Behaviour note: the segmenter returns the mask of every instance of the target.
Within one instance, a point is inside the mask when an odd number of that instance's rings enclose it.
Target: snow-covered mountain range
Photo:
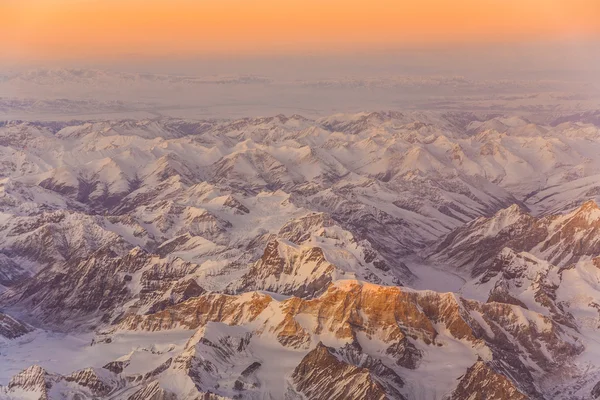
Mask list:
[[[600,207],[600,128],[590,113],[562,115],[543,125],[522,117],[454,112],[376,112],[332,115],[314,120],[298,115],[255,118],[190,120],[169,118],[57,122],[7,121],[0,126],[0,358],[0,399],[288,399],[501,399],[600,399]]]

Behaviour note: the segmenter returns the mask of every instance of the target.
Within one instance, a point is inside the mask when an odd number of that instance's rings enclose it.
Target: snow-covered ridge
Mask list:
[[[475,276],[485,271],[495,256],[505,247],[518,251],[527,251],[560,267],[567,267],[580,261],[589,260],[600,255],[600,208],[595,201],[589,200],[574,210],[565,214],[548,215],[537,219],[516,205],[499,211],[492,217],[480,217],[455,230],[440,240],[428,256],[430,260],[440,263],[452,265],[457,269],[461,269]]]
[[[100,367],[84,369],[65,376],[52,375],[36,366],[18,374],[4,390],[10,395],[19,390],[26,392],[44,391],[69,393],[63,385],[69,382],[72,391],[90,392],[102,399],[134,393],[156,386],[178,398],[189,399],[210,392],[230,399],[240,393],[251,398],[270,396],[280,398],[286,393],[298,393],[312,399],[320,399],[327,394],[342,399],[353,393],[360,399],[383,398],[405,399],[420,393],[436,397],[453,391],[455,399],[468,399],[460,387],[472,385],[472,377],[460,377],[463,371],[450,362],[452,354],[461,355],[457,361],[464,369],[476,367],[488,370],[491,388],[540,397],[537,387],[527,379],[507,380],[504,375],[531,377],[530,367],[535,366],[537,374],[550,373],[583,349],[576,338],[548,318],[513,305],[481,303],[462,299],[455,295],[366,284],[352,279],[330,285],[321,296],[308,300],[293,297],[279,301],[266,294],[248,293],[236,296],[206,293],[161,311],[144,315],[129,315],[97,336],[93,346],[107,346],[134,331],[188,332],[190,337],[184,347],[174,345],[152,348],[155,368],[141,374],[136,373],[135,360],[144,349],[136,350]],[[523,351],[523,359],[514,355],[506,348]],[[471,389],[484,394],[484,387]]]

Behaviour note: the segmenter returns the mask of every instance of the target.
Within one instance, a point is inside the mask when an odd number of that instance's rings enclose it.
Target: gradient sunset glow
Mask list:
[[[27,1],[7,0],[0,2],[0,34],[4,58],[69,58],[115,56],[131,54],[146,55],[175,55],[292,53],[308,51],[330,51],[374,47],[457,43],[514,42],[547,40],[600,39],[600,0],[426,0],[412,1],[370,0],[253,0],[144,0],[31,0]]]

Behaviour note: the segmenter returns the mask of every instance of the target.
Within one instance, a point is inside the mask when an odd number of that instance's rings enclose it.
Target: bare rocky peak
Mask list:
[[[305,395],[306,399],[322,399],[326,398],[340,400],[347,398],[385,400],[389,399],[384,388],[373,376],[370,370],[353,366],[340,361],[330,349],[320,343],[311,352],[306,355],[294,371],[292,378],[297,390]],[[403,397],[393,397],[397,399],[403,399]]]
[[[51,384],[52,377],[44,369],[37,365],[33,365],[12,377],[8,385],[8,390],[20,389],[25,391],[36,392],[40,392],[40,399],[47,395],[47,390]]]
[[[164,389],[160,387],[160,384],[156,381],[155,381],[140,389],[128,397],[127,400],[143,400],[147,399],[154,400],[176,400],[177,398],[175,394],[171,393]]]
[[[467,370],[467,372],[461,378],[457,388],[455,389],[450,397],[451,400],[485,400],[489,399],[502,400],[527,400],[530,398],[519,391],[511,381],[502,375],[495,372],[480,360]]]

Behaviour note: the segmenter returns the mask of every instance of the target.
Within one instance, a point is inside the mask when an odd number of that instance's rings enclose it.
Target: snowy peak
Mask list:
[[[19,391],[30,392],[35,395],[39,395],[39,399],[44,400],[48,399],[48,389],[52,384],[52,376],[47,373],[44,369],[37,365],[33,365],[17,374],[11,378],[7,388],[9,393],[19,390]]]
[[[332,227],[334,223],[333,219],[328,215],[324,213],[313,213],[288,222],[279,230],[278,235],[281,238],[296,244],[302,244],[311,238],[312,235],[325,228]]]
[[[569,216],[573,218],[577,218],[577,221],[581,223],[586,223],[590,225],[595,224],[600,220],[600,208],[597,203],[593,200],[588,200],[582,204],[579,208],[573,211]]]
[[[565,323],[566,319],[562,312],[554,303],[556,289],[560,283],[560,273],[557,267],[526,252],[517,252],[505,247],[495,258],[486,272],[466,285],[461,290],[465,295],[485,299],[489,302],[497,302],[518,305],[524,308],[535,310],[547,315],[554,314],[555,319]]]
[[[14,399],[60,400],[74,398],[106,398],[125,386],[125,380],[110,372],[89,368],[75,372],[67,376],[49,373],[41,367],[34,365],[13,376],[6,387],[0,386],[0,397]]]
[[[600,209],[594,201],[588,201],[571,213],[563,216],[554,217],[549,224],[549,235],[547,240],[540,246],[538,251],[553,263],[563,266],[575,263],[581,259],[588,259],[600,254]]]
[[[465,284],[460,292],[466,297],[483,301],[517,305],[524,308],[535,311],[550,318],[560,324],[575,330],[584,332],[597,327],[600,322],[600,314],[598,314],[596,299],[600,292],[597,282],[600,275],[598,257],[590,260],[583,260],[566,267],[559,267],[526,252],[519,253],[505,248],[494,260],[485,273]]]
[[[234,285],[236,291],[262,290],[285,294],[290,294],[303,297],[311,296],[324,290],[332,280],[335,270],[335,266],[326,261],[322,250],[317,247],[299,247],[275,240],[268,243],[261,259],[254,264],[236,287]]]

